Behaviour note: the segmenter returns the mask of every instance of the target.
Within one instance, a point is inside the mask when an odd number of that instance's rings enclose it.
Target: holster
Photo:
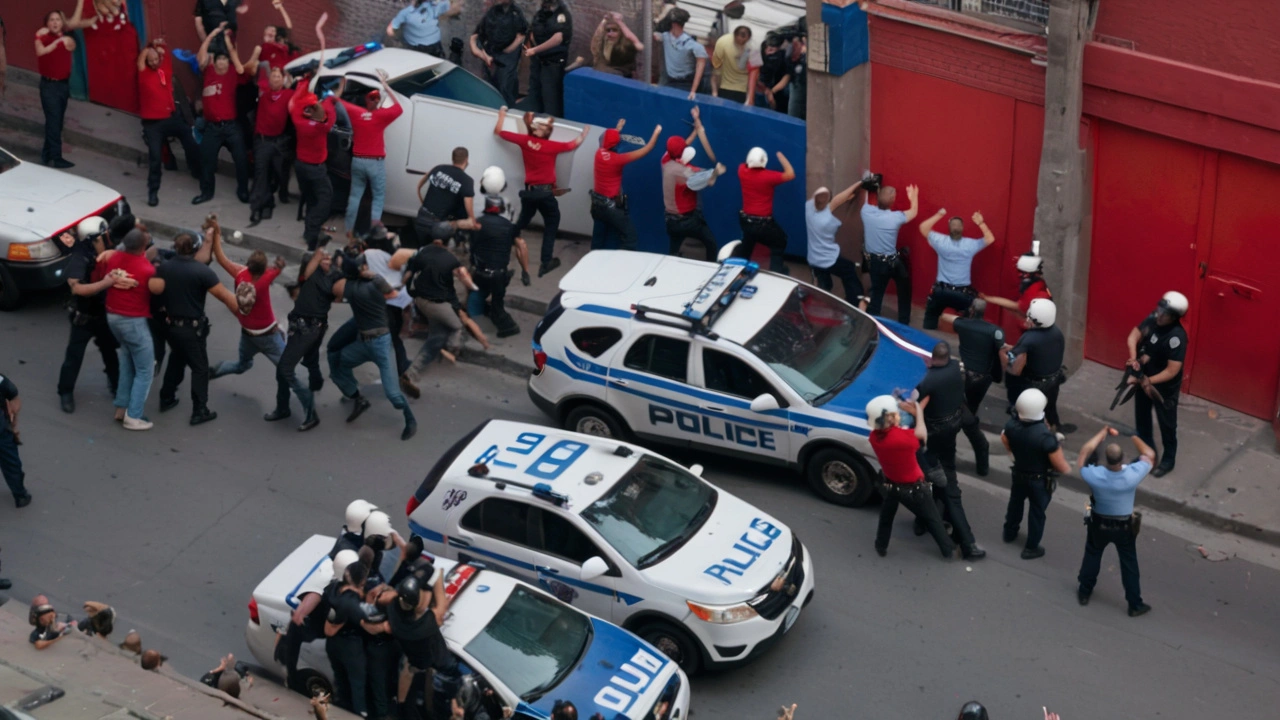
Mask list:
[[[592,190],[589,193],[593,205],[608,208],[617,208],[623,210],[627,210],[627,197],[624,193],[613,198],[605,196]]]
[[[310,318],[300,317],[298,318],[292,318],[288,320],[287,332],[289,336],[313,330],[317,328],[327,327],[327,321],[319,318]]]
[[[548,199],[554,199],[554,189],[550,187],[535,186],[531,186],[521,190],[518,194],[521,199],[533,202],[539,202]]]
[[[1137,511],[1132,513],[1132,518],[1130,524],[1130,528],[1133,535],[1136,538],[1140,533],[1142,521],[1142,513]]]
[[[959,430],[962,424],[964,405],[951,414],[942,418],[934,420],[927,420],[926,423],[929,432],[949,432]]]
[[[1041,377],[1028,377],[1027,381],[1030,387],[1045,392],[1051,389],[1066,382],[1065,368],[1060,368],[1057,372],[1049,376]]]
[[[95,320],[97,316],[84,313],[69,305],[67,306],[69,320],[73,326],[80,327],[86,326]]]

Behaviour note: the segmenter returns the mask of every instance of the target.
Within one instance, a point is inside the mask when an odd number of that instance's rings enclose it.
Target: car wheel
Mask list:
[[[298,677],[297,684],[300,692],[307,697],[314,697],[320,694],[330,695],[332,698],[333,690],[331,682],[325,677],[315,670],[304,669],[298,671]]]
[[[701,655],[698,647],[687,632],[668,622],[660,621],[653,621],[640,626],[635,633],[652,645],[677,664],[687,675],[692,676],[698,672],[701,664]]]
[[[874,491],[873,472],[865,461],[848,451],[836,448],[827,448],[818,451],[809,459],[806,470],[809,484],[815,493],[826,501],[845,506],[858,507],[867,503]]]
[[[0,263],[0,310],[14,310],[20,305],[20,292],[8,268]]]
[[[573,408],[565,417],[563,424],[566,430],[593,436],[621,440],[626,440],[628,435],[625,426],[613,412],[597,405],[588,403]]]

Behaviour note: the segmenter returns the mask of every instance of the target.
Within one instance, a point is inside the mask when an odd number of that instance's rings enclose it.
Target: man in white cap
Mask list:
[[[743,235],[742,242],[735,250],[733,255],[750,259],[757,243],[765,244],[770,250],[769,270],[785,274],[788,272],[782,258],[788,240],[785,232],[773,217],[774,191],[776,186],[795,179],[796,174],[791,164],[782,152],[775,153],[783,169],[781,172],[765,169],[768,161],[766,152],[761,147],[753,147],[747,154],[746,162],[739,166],[738,174],[742,189],[743,205],[740,215],[740,225]]]
[[[836,241],[836,235],[843,222],[835,217],[834,211],[852,200],[864,190],[862,180],[832,196],[828,187],[820,187],[805,205],[805,215],[808,240],[808,262],[813,270],[818,287],[828,291],[833,289],[832,276],[840,278],[846,298],[850,304],[857,305],[863,292],[857,263],[842,256],[840,247]]]
[[[1003,541],[1010,544],[1016,541],[1024,510],[1024,504],[1030,502],[1026,542],[1021,557],[1027,561],[1041,557],[1046,553],[1040,543],[1043,536],[1047,510],[1057,483],[1053,473],[1069,474],[1072,468],[1065,456],[1060,442],[1044,421],[1047,397],[1039,390],[1027,389],[1016,399],[1014,416],[1007,423],[1000,437],[1006,449],[1013,457],[1011,494],[1007,507],[1003,532]]]
[[[716,261],[718,244],[699,207],[699,192],[715,184],[716,179],[727,171],[716,159],[700,119],[699,109],[695,106],[691,111],[695,130],[686,139],[675,135],[666,140],[666,151],[661,160],[665,223],[670,242],[669,255],[679,255],[685,238],[695,238],[704,245],[707,261]],[[715,166],[704,170],[691,164],[697,151],[691,146],[695,138],[700,140],[710,162]]]

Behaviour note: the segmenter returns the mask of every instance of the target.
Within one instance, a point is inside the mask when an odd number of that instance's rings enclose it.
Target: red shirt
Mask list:
[[[919,466],[916,455],[920,445],[913,430],[901,427],[895,427],[882,430],[875,430],[871,432],[869,440],[888,482],[908,484],[913,483],[923,478],[923,473]]]
[[[353,127],[352,154],[357,157],[374,158],[384,158],[386,154],[385,147],[385,129],[404,112],[398,101],[389,107],[372,110],[343,101]]]
[[[525,169],[525,183],[531,185],[556,184],[555,162],[558,154],[573,150],[575,146],[571,143],[536,138],[528,134],[521,134],[501,130],[499,137],[520,147]]]
[[[259,331],[271,327],[275,322],[270,296],[270,284],[279,276],[280,271],[274,267],[269,267],[260,278],[254,280],[247,268],[242,270],[235,278],[235,284],[237,288],[244,283],[252,283],[255,289],[256,299],[251,311],[246,315],[237,313],[236,317],[244,329],[252,331]]]
[[[282,88],[278,90],[271,90],[266,76],[259,80],[260,95],[257,108],[254,133],[273,138],[284,133],[289,119],[288,103],[293,96],[295,90],[291,88]]]
[[[43,36],[37,35],[36,40],[43,49],[57,42],[57,47],[48,53],[37,58],[37,65],[40,76],[54,80],[66,80],[70,77],[72,65],[72,54],[61,41],[62,34],[47,33]]]
[[[1046,283],[1042,280],[1037,280],[1028,287],[1020,296],[1018,302],[1019,309],[1024,316],[1026,314],[1032,301],[1036,299],[1052,299],[1052,295],[1048,289]]]
[[[594,190],[599,194],[610,198],[618,196],[621,192],[623,168],[631,161],[624,154],[611,151],[602,148],[597,150],[594,160]]]
[[[155,69],[146,67],[138,73],[138,83],[140,106],[139,114],[142,119],[147,120],[165,119],[171,116],[175,109],[175,105],[172,82],[172,62],[168,53],[164,51],[161,55],[159,67]]]
[[[262,44],[262,50],[259,57],[260,62],[265,63],[271,68],[284,68],[284,66],[300,55],[298,53],[290,51],[287,45],[283,43],[272,42]]]
[[[782,172],[758,168],[749,168],[743,163],[738,171],[743,197],[743,212],[748,215],[759,216],[771,216],[773,212],[774,187],[784,182]]]
[[[132,254],[116,250],[104,263],[99,263],[95,271],[95,278],[100,279],[115,269],[122,269],[139,283],[136,287],[126,290],[118,290],[113,287],[107,289],[105,302],[107,313],[130,317],[150,318],[151,295],[147,281],[155,275],[155,268],[145,256]]]
[[[207,122],[221,122],[236,120],[236,87],[241,81],[240,76],[231,68],[223,75],[216,74],[212,60],[203,73],[203,89],[202,94],[203,114]]]
[[[326,120],[322,123],[311,120],[302,115],[303,108],[299,102],[298,107],[289,108],[296,132],[296,160],[312,164],[323,164],[327,161],[328,134],[335,123],[336,116],[332,99],[324,101]],[[295,94],[294,99],[300,96]]]

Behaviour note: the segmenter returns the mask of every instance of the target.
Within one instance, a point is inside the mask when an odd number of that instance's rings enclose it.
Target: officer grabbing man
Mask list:
[[[921,223],[919,230],[938,255],[936,280],[928,297],[922,327],[926,329],[937,329],[939,316],[946,309],[966,310],[977,295],[971,284],[971,267],[974,256],[994,243],[995,238],[980,212],[975,212],[971,218],[982,232],[983,239],[963,238],[964,222],[958,215],[949,219],[947,235],[932,231],[933,226],[946,215],[946,208],[941,208],[932,216]]]
[[[1056,404],[1060,386],[1065,380],[1063,362],[1065,350],[1065,339],[1060,329],[1056,327],[1056,306],[1051,300],[1037,299],[1030,303],[1024,323],[1025,330],[1015,347],[1005,345],[1001,360],[1006,376],[1005,383],[1008,395],[1009,413],[1013,412],[1014,403],[1024,390],[1034,388],[1044,393],[1047,399],[1046,417],[1050,427],[1056,432],[1069,432],[1074,430],[1073,426],[1061,427]]]
[[[1129,371],[1128,383],[1140,385],[1140,391],[1134,395],[1136,433],[1148,445],[1154,446],[1152,419],[1153,409],[1160,429],[1163,451],[1159,464],[1151,473],[1157,478],[1174,470],[1177,450],[1177,410],[1188,338],[1181,321],[1189,306],[1186,296],[1176,291],[1164,293],[1155,311],[1131,331],[1127,339],[1129,355],[1126,365]]]
[[[1039,241],[1033,241],[1031,250],[1019,257],[1016,263],[1016,269],[1019,275],[1019,296],[1017,300],[988,296],[979,292],[979,297],[992,304],[1025,317],[1031,302],[1037,299],[1053,300],[1043,276],[1043,260],[1039,255]]]
[[[69,413],[75,412],[74,389],[88,343],[92,340],[101,352],[110,389],[114,393],[119,377],[118,343],[107,324],[104,291],[115,283],[115,278],[108,276],[94,283],[93,277],[99,255],[109,248],[109,226],[102,217],[91,217],[79,222],[74,235],[63,233],[58,239],[73,249],[64,271],[73,296],[68,306],[71,331],[57,386],[62,411]]]
[[[487,313],[497,329],[497,337],[508,337],[519,333],[519,326],[504,307],[505,291],[513,275],[508,265],[513,248],[521,266],[523,279],[529,277],[527,245],[520,236],[516,224],[509,219],[505,199],[499,194],[505,186],[505,177],[500,168],[491,166],[482,174],[481,189],[484,194],[483,213],[478,220],[479,229],[473,233],[470,245],[471,255],[471,276],[477,288],[468,294],[466,304],[468,315],[475,318]]]
[[[1042,557],[1046,553],[1040,545],[1046,519],[1046,511],[1057,483],[1054,473],[1067,474],[1072,469],[1057,438],[1045,422],[1046,397],[1040,390],[1029,389],[1022,392],[1015,404],[1015,416],[1009,420],[1001,435],[1002,443],[1013,458],[1011,494],[1007,508],[1002,539],[1009,544],[1016,540],[1026,501],[1030,501],[1027,538],[1021,557],[1026,560]]]
[[[519,98],[518,87],[518,67],[521,54],[520,49],[528,32],[528,23],[522,11],[510,0],[495,0],[480,21],[470,39],[470,52],[483,63],[485,80],[499,90],[508,106],[515,105]]]
[[[329,554],[330,559],[334,559],[341,550],[358,551],[364,544],[365,524],[370,515],[379,508],[363,499],[357,499],[348,504],[344,514],[345,523],[339,536]]]
[[[529,98],[534,111],[557,117],[564,117],[563,98],[565,67],[573,34],[572,15],[563,0],[541,0],[540,9],[534,15],[524,53],[530,59],[529,76]]]
[[[1004,333],[1000,327],[984,319],[987,302],[980,298],[972,302],[967,312],[960,316],[944,314],[943,319],[950,322],[959,339],[959,350],[964,378],[966,405],[976,419],[983,400],[993,382],[1000,382],[1003,378],[1003,370],[999,357],[1004,344]],[[986,440],[978,441],[978,436],[983,434],[977,422],[967,425],[963,429],[975,449]],[[979,463],[976,470],[979,475],[986,476],[988,469],[987,463]]]

